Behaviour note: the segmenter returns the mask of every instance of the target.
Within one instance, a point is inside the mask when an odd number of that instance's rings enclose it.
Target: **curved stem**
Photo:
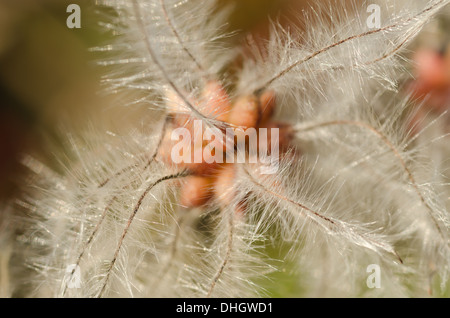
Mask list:
[[[101,297],[105,291],[112,271],[114,267],[116,262],[122,246],[127,234],[130,227],[142,204],[145,198],[148,194],[154,187],[160,183],[168,180],[172,180],[188,176],[190,174],[186,171],[182,171],[177,173],[165,176],[160,178],[148,186],[145,190],[141,195],[130,216],[120,238],[117,246],[112,260],[106,273],[106,276],[102,287],[98,296]]]
[[[250,181],[258,188],[264,192],[270,195],[288,203],[298,208],[303,216],[310,219],[314,223],[319,226],[324,227],[314,218],[316,217],[324,221],[327,225],[328,230],[332,230],[333,227],[341,230],[345,233],[349,233],[349,230],[344,228],[341,222],[337,221],[325,216],[305,205],[299,202],[293,200],[281,194],[275,192],[269,189],[262,184],[257,181],[244,166],[243,169],[245,174]],[[396,251],[391,247],[365,236],[365,235],[352,231],[352,233],[361,239],[395,256],[402,265],[403,261]]]
[[[84,245],[75,263],[75,264],[74,268],[70,274],[68,282],[69,281],[71,281],[76,270],[80,264],[83,257],[88,247],[91,243],[99,230],[101,225],[103,222],[106,216],[109,209],[114,201],[116,200],[117,196],[114,196],[108,203],[103,212],[93,231]],[[63,291],[62,295],[64,296],[66,293],[68,288],[68,284],[66,284]]]
[[[144,170],[150,166],[150,165],[155,159],[162,144],[167,128],[168,125],[171,121],[171,117],[167,116],[162,127],[162,130],[157,144],[156,149],[152,155],[148,160],[143,169]],[[140,163],[137,163],[130,165],[117,172],[112,176],[107,178],[98,185],[98,188],[102,188],[108,184],[111,180],[122,175],[124,173],[131,170],[131,169],[139,167]]]
[[[163,12],[164,17],[172,32],[174,34],[183,50],[189,57],[194,63],[199,71],[203,74],[206,74],[206,72],[202,65],[200,63],[186,46],[181,38],[181,37],[168,13],[164,0],[160,0],[160,4]]]
[[[262,91],[269,86],[274,82],[282,77],[297,67],[307,62],[315,57],[332,49],[346,43],[351,41],[357,39],[389,30],[410,22],[415,19],[425,14],[443,4],[447,0],[441,0],[426,8],[414,16],[404,20],[404,21],[396,23],[380,28],[364,32],[360,34],[350,36],[337,42],[331,44],[323,48],[318,50],[307,56],[293,63],[284,69],[274,76],[259,88],[255,90],[256,94]],[[385,54],[379,58],[374,60],[367,64],[372,64],[380,61],[386,58],[401,49],[412,36],[410,35],[395,48],[392,51]],[[426,22],[425,20],[420,26],[424,25]]]
[[[116,194],[108,203],[98,221],[93,231],[84,245],[76,261],[74,268],[71,272],[68,281],[71,281],[72,278],[84,255],[84,254],[98,232],[113,202],[118,198]],[[170,122],[170,117],[166,117],[158,143],[156,149],[143,168],[143,171],[146,170],[155,159],[161,146],[167,127]],[[102,188],[108,184],[112,179],[119,177],[126,172],[130,171],[130,170],[139,166],[139,164],[137,163],[126,167],[121,170],[113,175],[113,176],[106,179],[98,185],[98,188]],[[67,283],[63,290],[63,297],[66,293],[68,288]],[[131,184],[131,182],[122,188],[123,189]]]
[[[176,94],[180,97],[183,102],[195,116],[204,120],[207,121],[209,118],[197,110],[191,103],[186,95],[181,91],[170,77],[167,71],[158,58],[151,44],[149,35],[142,18],[139,4],[137,0],[133,0],[133,6],[134,12],[139,27],[141,31],[144,36],[145,45],[148,52],[152,60],[156,65],[161,72],[165,80]]]
[[[400,164],[404,170],[414,190],[418,196],[422,203],[428,211],[428,213],[432,220],[442,239],[444,239],[444,235],[440,227],[438,222],[433,214],[433,210],[427,202],[422,194],[412,173],[399,151],[389,139],[380,131],[374,127],[366,123],[362,122],[346,120],[336,120],[334,121],[325,122],[298,129],[297,128],[297,132],[304,132],[310,130],[321,128],[328,126],[343,125],[358,127],[368,130],[374,134],[384,143],[388,146],[398,160]]]

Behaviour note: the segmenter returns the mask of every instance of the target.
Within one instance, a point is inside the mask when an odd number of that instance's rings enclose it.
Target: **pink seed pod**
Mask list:
[[[437,89],[444,86],[448,86],[450,82],[450,73],[446,72],[445,60],[443,56],[436,52],[432,50],[419,50],[414,56],[414,60],[417,65],[416,71],[416,75],[423,85],[425,90]]]
[[[421,49],[414,56],[414,60],[416,64],[415,71],[416,79],[409,85],[408,89],[412,92],[414,96],[421,99],[426,98],[425,104],[428,109],[438,113],[442,113],[448,109],[448,103],[450,99],[450,53],[447,53],[445,56],[431,49]]]
[[[217,200],[222,207],[228,207],[232,203],[235,198],[235,188],[236,184],[235,182],[236,172],[235,165],[229,164],[223,166],[219,173],[217,175],[215,179],[214,186],[214,195]],[[242,201],[235,206],[235,213],[237,217],[244,217],[247,206],[246,202]]]
[[[446,52],[444,58],[445,68],[446,72],[450,78],[450,44],[448,44],[445,51]]]
[[[247,95],[241,97],[236,100],[231,110],[228,118],[228,122],[233,125],[244,128],[255,127],[257,126],[259,115],[259,103],[257,98],[253,95]]]
[[[176,163],[181,168],[187,168],[192,173],[199,176],[209,176],[215,173],[219,169],[220,163],[215,157],[215,151],[204,151],[205,148],[202,141],[197,144],[192,140],[171,140],[173,129],[168,129],[166,132],[158,152],[158,158],[165,163],[172,165]],[[177,162],[174,161],[173,155],[173,151],[176,151]],[[180,148],[177,144],[186,142],[187,144]],[[173,149],[176,145],[178,149]]]
[[[203,90],[199,101],[189,99],[190,104],[196,108],[200,113],[207,117],[216,119],[222,121],[226,121],[231,108],[231,104],[229,96],[222,85],[216,81],[210,81],[205,86]],[[169,113],[174,115],[175,121],[178,126],[186,126],[193,125],[189,122],[191,117],[189,107],[185,105],[185,103],[180,96],[170,89],[167,89],[166,94],[166,105]]]
[[[260,109],[260,116],[259,121],[260,125],[263,125],[267,123],[273,115],[276,105],[276,95],[274,91],[268,90],[270,91],[266,91],[259,97]]]
[[[205,115],[211,118],[214,118],[221,121],[227,121],[229,113],[231,109],[231,104],[229,96],[222,85],[217,81],[209,81],[206,85],[202,93],[201,100],[205,105],[201,111]]]
[[[234,165],[230,164],[222,165],[222,169],[218,173],[215,180],[214,187],[214,193],[219,202],[223,206],[228,206],[233,199],[235,194],[234,189],[235,169]]]
[[[188,139],[178,140],[172,140],[172,134],[175,128],[169,128],[166,132],[162,140],[161,145],[158,150],[157,158],[163,162],[167,164],[172,165],[176,164],[180,169],[187,168],[189,163],[193,161],[194,143]],[[178,149],[174,149],[175,146],[181,146],[179,145],[180,142],[183,147]],[[176,162],[173,157],[175,152],[177,159]]]
[[[193,119],[190,115],[191,111],[180,96],[175,92],[171,89],[166,89],[165,93],[167,112],[173,116],[173,121],[175,125],[179,127],[184,127],[193,130],[193,123],[192,119]],[[198,109],[198,104],[193,98],[189,99],[190,104]]]
[[[169,88],[165,90],[166,107],[169,114],[178,114],[182,113],[189,114],[190,112],[189,108],[185,103],[181,97],[174,91]],[[189,101],[192,105],[196,106],[196,104],[195,100],[189,99]]]
[[[208,151],[204,151],[204,148],[197,148],[192,151],[190,163],[187,163],[186,166],[193,174],[200,176],[209,176],[213,175],[217,172],[220,167],[220,163],[216,162],[214,157],[214,153]],[[197,158],[201,158],[201,162],[195,162]]]
[[[171,158],[171,153],[172,147],[176,144],[174,143],[176,142],[171,140],[171,136],[173,129],[167,129],[161,143],[161,147],[159,147],[157,156],[162,162],[172,164],[173,162]]]

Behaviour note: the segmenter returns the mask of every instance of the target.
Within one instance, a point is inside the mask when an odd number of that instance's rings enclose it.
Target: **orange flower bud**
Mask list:
[[[221,205],[225,206],[229,205],[232,201],[234,197],[234,189],[235,169],[232,164],[228,164],[223,166],[219,173],[217,175],[214,185],[214,189],[215,197],[217,198]]]
[[[206,106],[202,107],[201,111],[205,116],[209,117],[214,118],[221,121],[226,121],[228,117],[229,113],[231,109],[231,104],[229,96],[223,87],[219,82],[215,81],[209,81],[206,85],[203,91],[201,100]]]
[[[228,120],[229,123],[236,126],[240,126],[246,128],[252,127],[256,127],[258,121],[259,115],[259,103],[256,97],[252,95],[246,95],[248,96],[243,96],[237,99],[232,108],[229,115]]]
[[[213,183],[211,178],[195,176],[190,176],[186,178],[186,183],[182,186],[180,200],[181,205],[185,207],[190,208],[199,207],[207,203],[211,197],[213,193],[212,188]]]
[[[192,154],[191,163],[187,163],[186,166],[193,174],[200,176],[209,176],[213,175],[219,170],[220,164],[215,161],[211,152],[207,151],[205,153],[204,148],[199,148],[194,150]],[[198,159],[201,158],[201,162],[195,162],[196,155]]]

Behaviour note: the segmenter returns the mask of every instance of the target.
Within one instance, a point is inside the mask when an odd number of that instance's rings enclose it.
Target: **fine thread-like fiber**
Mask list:
[[[127,107],[142,108],[160,114],[147,123],[154,128],[144,133],[135,130],[121,138],[97,129],[67,139],[77,157],[60,175],[28,156],[22,161],[35,175],[26,194],[11,207],[27,211],[23,235],[10,243],[27,266],[32,285],[27,296],[76,297],[234,297],[276,295],[278,274],[288,275],[298,293],[283,296],[410,296],[439,295],[447,291],[450,260],[448,199],[450,195],[449,182],[437,168],[426,150],[428,142],[411,135],[404,118],[411,100],[400,92],[399,85],[406,75],[404,51],[427,23],[450,2],[446,0],[419,0],[355,1],[350,4],[329,3],[312,6],[302,17],[303,27],[272,22],[270,37],[263,43],[264,52],[231,45],[224,26],[233,8],[219,5],[219,1],[161,0],[105,0],[98,3],[114,10],[109,26],[117,35],[114,44],[91,49],[107,56],[101,63],[111,72],[103,80],[107,90],[127,100]],[[280,157],[277,174],[263,174],[260,163],[234,163],[223,167],[227,172],[221,189],[215,184],[210,185],[211,199],[199,207],[188,208],[180,202],[180,191],[187,187],[194,172],[183,166],[163,161],[161,153],[167,151],[164,139],[178,116],[199,121],[221,133],[233,125],[223,120],[202,92],[213,81],[220,83],[233,102],[243,96],[259,98],[266,91],[275,91],[277,106],[274,117],[287,123],[291,129],[292,141]],[[382,288],[371,289],[366,286],[367,266],[375,263],[381,267]],[[380,28],[371,28],[366,24],[368,4],[377,4],[381,9],[382,19]],[[79,279],[80,286],[72,288],[73,279]]]

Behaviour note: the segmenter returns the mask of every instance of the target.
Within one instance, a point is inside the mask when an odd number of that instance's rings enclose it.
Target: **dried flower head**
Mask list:
[[[403,75],[402,50],[449,0],[416,1],[390,0],[352,3],[351,11],[337,5],[320,5],[305,15],[303,28],[285,28],[275,22],[262,53],[260,43],[251,52],[239,46],[231,47],[222,31],[229,9],[218,9],[217,1],[159,0],[104,0],[103,4],[115,9],[114,23],[107,24],[118,34],[116,43],[97,49],[111,57],[102,62],[114,71],[104,79],[107,87],[115,93],[123,93],[130,107],[146,107],[157,115],[149,124],[154,128],[144,134],[135,130],[124,137],[89,131],[83,139],[69,139],[78,158],[61,176],[28,157],[24,163],[40,176],[39,185],[20,204],[32,211],[36,220],[22,240],[29,245],[24,256],[35,271],[33,295],[60,296],[134,296],[211,297],[273,295],[277,289],[276,273],[287,272],[303,292],[291,296],[326,296],[423,295],[431,291],[438,293],[446,288],[450,258],[449,247],[448,182],[435,168],[418,136],[409,134],[404,114],[409,101],[397,93]],[[267,173],[266,166],[273,144],[268,144],[252,163],[252,150],[239,144],[239,135],[247,128],[267,128],[278,132],[279,159],[275,173]],[[199,156],[200,162],[178,163],[173,161],[173,131],[184,127],[189,133],[187,158]],[[381,270],[382,289],[372,289],[366,285],[369,264],[377,264]],[[238,148],[244,149],[245,162],[219,163],[213,160],[218,151],[225,149],[223,156],[233,156]],[[376,4],[381,10],[380,27],[367,23],[369,4]],[[195,141],[208,128],[220,137],[213,140],[214,151],[208,153],[210,142]],[[227,128],[235,128],[235,135],[226,135]]]

